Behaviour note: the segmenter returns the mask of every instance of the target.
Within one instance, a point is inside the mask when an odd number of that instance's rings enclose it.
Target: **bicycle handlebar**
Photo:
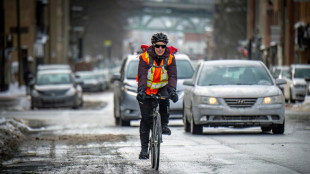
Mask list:
[[[163,99],[161,100],[168,99],[169,99],[169,96],[163,96],[151,94],[152,95],[148,95],[144,98],[154,99],[158,99],[156,100]]]

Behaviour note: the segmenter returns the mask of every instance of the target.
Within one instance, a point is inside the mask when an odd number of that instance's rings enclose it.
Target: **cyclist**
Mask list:
[[[152,99],[145,97],[148,95],[155,94],[159,94],[163,96],[168,96],[174,103],[178,101],[178,96],[176,92],[177,78],[177,72],[175,58],[173,54],[173,47],[167,48],[168,38],[166,34],[160,32],[152,35],[151,40],[152,45],[145,49],[145,51],[140,55],[139,60],[138,73],[137,77],[138,85],[138,90],[137,99],[139,103],[142,118],[140,122],[140,131],[141,151],[139,155],[139,159],[148,159],[149,155],[148,151],[149,135],[152,124],[152,116],[153,110]],[[170,135],[172,131],[168,128],[169,114],[169,105],[170,107],[169,99],[159,101],[159,112],[161,116],[162,133]]]

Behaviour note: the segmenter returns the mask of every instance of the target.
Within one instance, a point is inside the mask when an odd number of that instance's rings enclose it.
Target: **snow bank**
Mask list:
[[[24,134],[30,131],[30,128],[21,121],[16,119],[12,119],[0,118],[0,167],[3,160],[7,160],[8,159],[18,150],[18,146],[20,142],[26,138]]]
[[[17,82],[16,83],[12,83],[9,85],[9,89],[7,91],[1,92],[0,91],[0,96],[21,96],[26,95],[26,87],[23,85],[20,86],[20,88]]]

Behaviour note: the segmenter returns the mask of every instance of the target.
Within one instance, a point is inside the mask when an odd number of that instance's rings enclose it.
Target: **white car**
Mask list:
[[[287,84],[285,85],[284,86],[284,91],[285,99],[292,102],[299,101],[304,101],[306,94],[307,96],[307,90],[309,95],[309,84],[307,84],[306,80],[309,80],[310,76],[310,65],[303,64],[292,64],[290,67],[289,72],[286,77]]]
[[[184,81],[184,85],[187,85],[184,91],[184,115],[183,119],[185,131],[194,134],[202,134],[203,130],[203,126],[216,127],[220,126],[245,127],[260,126],[263,131],[271,131],[275,134],[283,134],[285,122],[285,107],[284,98],[282,93],[278,86],[287,82],[283,79],[279,79],[275,80],[265,65],[261,61],[241,60],[214,60],[202,62],[196,69],[192,80]]]

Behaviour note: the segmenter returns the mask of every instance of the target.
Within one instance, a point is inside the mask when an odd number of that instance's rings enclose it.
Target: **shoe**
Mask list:
[[[162,129],[162,134],[172,135],[171,134],[171,130],[167,127],[169,126],[163,126]]]
[[[149,153],[147,152],[141,151],[139,155],[139,159],[149,159]]]

